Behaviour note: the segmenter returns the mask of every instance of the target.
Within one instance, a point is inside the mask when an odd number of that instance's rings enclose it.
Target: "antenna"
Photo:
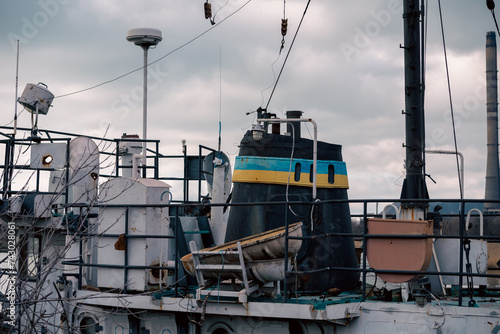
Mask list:
[[[13,134],[14,138],[17,132],[17,115],[18,117],[17,111],[18,91],[18,80],[19,60],[19,40],[17,40],[17,50],[16,69],[15,89],[15,104],[14,127],[14,132]]]
[[[135,29],[130,29],[127,33],[126,39],[130,42],[132,42],[136,45],[140,46],[147,49],[152,46],[156,46],[162,39],[162,34],[160,30],[152,28],[133,28]]]
[[[146,167],[146,161],[147,119],[147,70],[148,64],[147,60],[148,50],[151,46],[156,46],[162,39],[162,34],[160,30],[152,28],[136,28],[128,31],[127,34],[126,39],[136,45],[141,46],[144,52],[144,56],[143,89],[143,136],[142,165]],[[146,177],[146,170],[144,167],[143,172],[143,177]]]

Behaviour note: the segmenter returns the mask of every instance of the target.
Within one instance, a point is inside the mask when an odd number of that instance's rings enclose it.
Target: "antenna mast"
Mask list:
[[[18,81],[19,61],[19,40],[17,40],[17,50],[16,69],[15,89],[15,105],[14,126],[13,135],[15,138],[17,131],[17,119],[18,115],[17,112],[18,92]]]

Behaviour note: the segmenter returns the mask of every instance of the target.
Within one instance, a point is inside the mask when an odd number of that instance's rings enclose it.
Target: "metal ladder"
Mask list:
[[[237,251],[198,251],[194,240],[189,243],[194,265],[195,273],[199,288],[197,290],[197,299],[201,300],[208,297],[210,295],[215,295],[219,297],[236,297],[240,303],[246,304],[248,300],[248,296],[253,292],[257,290],[260,286],[258,282],[248,280],[246,268],[240,242],[237,242]],[[206,286],[206,282],[203,273],[207,271],[216,271],[220,273],[227,271],[241,272],[241,274],[243,289],[240,289],[241,285],[235,283],[234,278],[231,284],[223,284],[220,282],[214,287]],[[223,257],[227,255],[238,255],[239,260],[239,264],[225,264],[222,260],[223,264],[202,264],[199,258],[203,258],[203,255],[220,255]]]

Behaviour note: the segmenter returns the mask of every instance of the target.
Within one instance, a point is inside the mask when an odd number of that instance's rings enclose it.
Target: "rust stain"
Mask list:
[[[94,187],[96,187],[96,183],[98,178],[98,174],[94,172],[92,172],[91,171],[90,176],[93,180],[94,182]]]
[[[160,281],[160,279],[164,279],[167,276],[166,269],[153,268],[152,270],[151,268],[151,274],[155,280]],[[154,263],[149,266],[152,266],[158,267],[160,266],[159,262],[154,262]],[[165,264],[162,265],[165,266]]]
[[[102,291],[98,288],[90,285],[82,285],[82,290],[92,291],[96,292],[100,292]]]
[[[118,238],[117,242],[114,244],[115,250],[124,250],[126,249],[125,244],[125,234],[121,234]]]
[[[52,155],[48,154],[45,154],[42,158],[41,160],[43,167],[47,168],[50,167],[50,166],[54,159]]]
[[[310,315],[312,319],[316,319],[318,315],[318,311],[314,309],[314,306],[313,305],[309,305],[309,309]]]

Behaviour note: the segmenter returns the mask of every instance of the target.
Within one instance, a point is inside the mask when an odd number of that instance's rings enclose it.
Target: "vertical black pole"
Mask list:
[[[460,204],[459,227],[459,246],[460,251],[459,258],[459,281],[458,285],[459,287],[458,306],[462,307],[463,299],[463,271],[464,265],[463,267],[464,261],[464,247],[465,225],[465,219],[464,214],[465,206],[465,202],[461,200]]]
[[[13,156],[15,141],[15,139],[11,138],[5,142],[6,146],[5,153],[5,162],[3,180],[3,192],[2,199],[4,200],[10,197],[11,183],[13,173],[14,165],[13,160],[14,162]]]
[[[367,205],[368,205],[367,201],[363,201],[363,232],[362,237],[363,241],[362,245],[363,255],[361,261],[362,259],[362,270],[363,268],[362,275],[362,300],[365,300],[366,296],[366,286],[367,266],[366,268],[367,260],[367,254],[366,249],[367,240],[366,235],[368,234],[367,221],[368,217],[367,212]]]
[[[284,272],[284,281],[283,286],[284,294],[283,292],[284,298],[284,302],[287,302],[288,298],[288,287],[287,282],[288,276],[287,274],[288,268],[288,225],[289,227],[288,220],[288,214],[289,206],[288,201],[285,206],[285,225],[284,223],[285,229],[285,251]]]
[[[123,289],[123,293],[126,294],[128,290],[128,272],[129,260],[128,262],[129,256],[128,248],[129,246],[129,240],[128,236],[129,234],[128,230],[129,224],[129,207],[126,207],[125,212],[125,224],[124,241],[125,245],[124,264],[124,276]]]
[[[405,111],[406,143],[405,142],[406,156],[405,164],[406,172],[406,178],[404,182],[401,197],[403,199],[428,199],[428,195],[425,180],[425,166],[424,153],[425,149],[424,134],[423,86],[422,82],[421,39],[421,30],[420,25],[423,15],[419,0],[405,0],[403,6],[404,36],[404,46],[405,78]],[[424,208],[425,206],[421,203],[407,203],[402,206]]]
[[[184,141],[183,143],[182,150],[183,150],[184,170],[183,191],[184,192],[183,203],[184,204],[188,202],[189,198],[188,169],[187,147],[187,146]],[[183,212],[185,212],[186,207],[182,207]],[[180,206],[179,208],[176,209],[180,209]]]

